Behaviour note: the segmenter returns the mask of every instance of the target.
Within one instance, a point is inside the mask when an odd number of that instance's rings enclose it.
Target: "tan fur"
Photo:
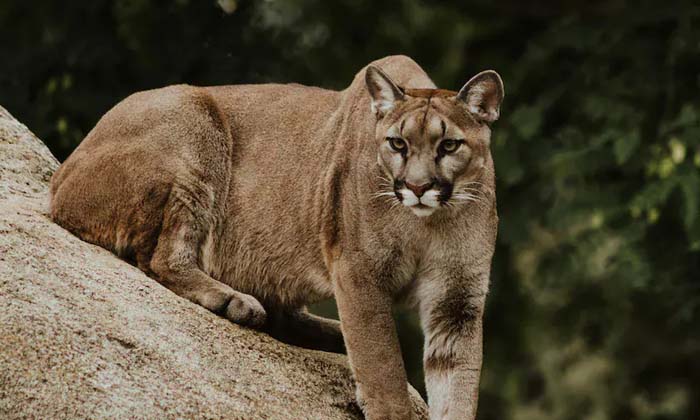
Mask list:
[[[467,419],[475,417],[481,355],[481,323],[497,226],[493,164],[488,148],[491,123],[502,98],[502,86],[495,73],[480,76],[460,92],[438,91],[423,70],[408,57],[395,56],[376,61],[358,73],[349,88],[340,92],[296,85],[250,85],[211,87],[174,86],[133,94],[108,112],[51,179],[51,214],[54,220],[83,239],[107,248],[130,261],[174,292],[238,323],[261,328],[287,341],[334,351],[344,350],[337,323],[304,313],[305,304],[336,296],[345,344],[357,382],[358,398],[368,419],[410,419],[406,379],[390,305],[400,298],[418,307],[425,332],[425,368],[432,419]],[[431,189],[423,197],[436,208],[407,208],[408,198],[395,194],[403,179],[407,182],[401,191],[437,176],[472,194],[472,198],[439,203],[439,191]],[[445,136],[462,136],[465,144],[447,159],[436,160],[431,151],[446,131]],[[384,138],[401,124],[411,150],[401,162]]]

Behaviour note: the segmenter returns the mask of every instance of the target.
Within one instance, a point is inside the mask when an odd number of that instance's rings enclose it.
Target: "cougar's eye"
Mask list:
[[[439,148],[442,153],[447,154],[455,152],[463,142],[462,140],[447,139],[445,140],[444,140],[440,143]]]
[[[403,152],[407,149],[407,145],[405,141],[403,139],[394,137],[387,137],[386,139],[389,143],[392,148],[393,149],[398,152]]]

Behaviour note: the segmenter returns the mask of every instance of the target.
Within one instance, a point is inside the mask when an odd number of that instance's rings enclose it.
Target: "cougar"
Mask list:
[[[484,71],[471,78],[458,92],[438,89],[419,65],[406,56],[390,56],[363,67],[346,90],[336,91],[293,84],[236,85],[213,87],[178,85],[133,94],[108,111],[51,178],[51,213],[53,220],[84,240],[101,246],[129,261],[174,293],[238,324],[266,331],[285,342],[328,351],[347,352],[356,384],[357,400],[367,419],[406,419],[412,416],[406,377],[392,314],[392,303],[402,301],[417,307],[424,333],[424,370],[431,419],[474,419],[482,359],[482,322],[497,228],[494,167],[490,153],[490,124],[497,119],[505,88],[495,71]],[[340,323],[307,313],[306,305],[334,296]]]

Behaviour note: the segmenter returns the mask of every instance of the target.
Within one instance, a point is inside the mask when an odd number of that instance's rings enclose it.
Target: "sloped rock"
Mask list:
[[[78,239],[48,219],[48,182],[58,163],[43,143],[0,106],[0,417],[4,419],[27,418],[72,418],[343,419],[363,418],[354,402],[354,389],[345,357],[288,346],[262,334],[231,323],[179,297],[107,251]],[[414,391],[414,404],[420,418],[426,417],[424,404]]]

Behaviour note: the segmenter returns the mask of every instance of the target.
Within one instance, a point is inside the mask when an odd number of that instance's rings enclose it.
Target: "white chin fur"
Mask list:
[[[414,207],[409,207],[410,209],[416,216],[421,217],[426,217],[431,215],[436,209],[437,208],[429,207],[422,207],[412,206]]]

